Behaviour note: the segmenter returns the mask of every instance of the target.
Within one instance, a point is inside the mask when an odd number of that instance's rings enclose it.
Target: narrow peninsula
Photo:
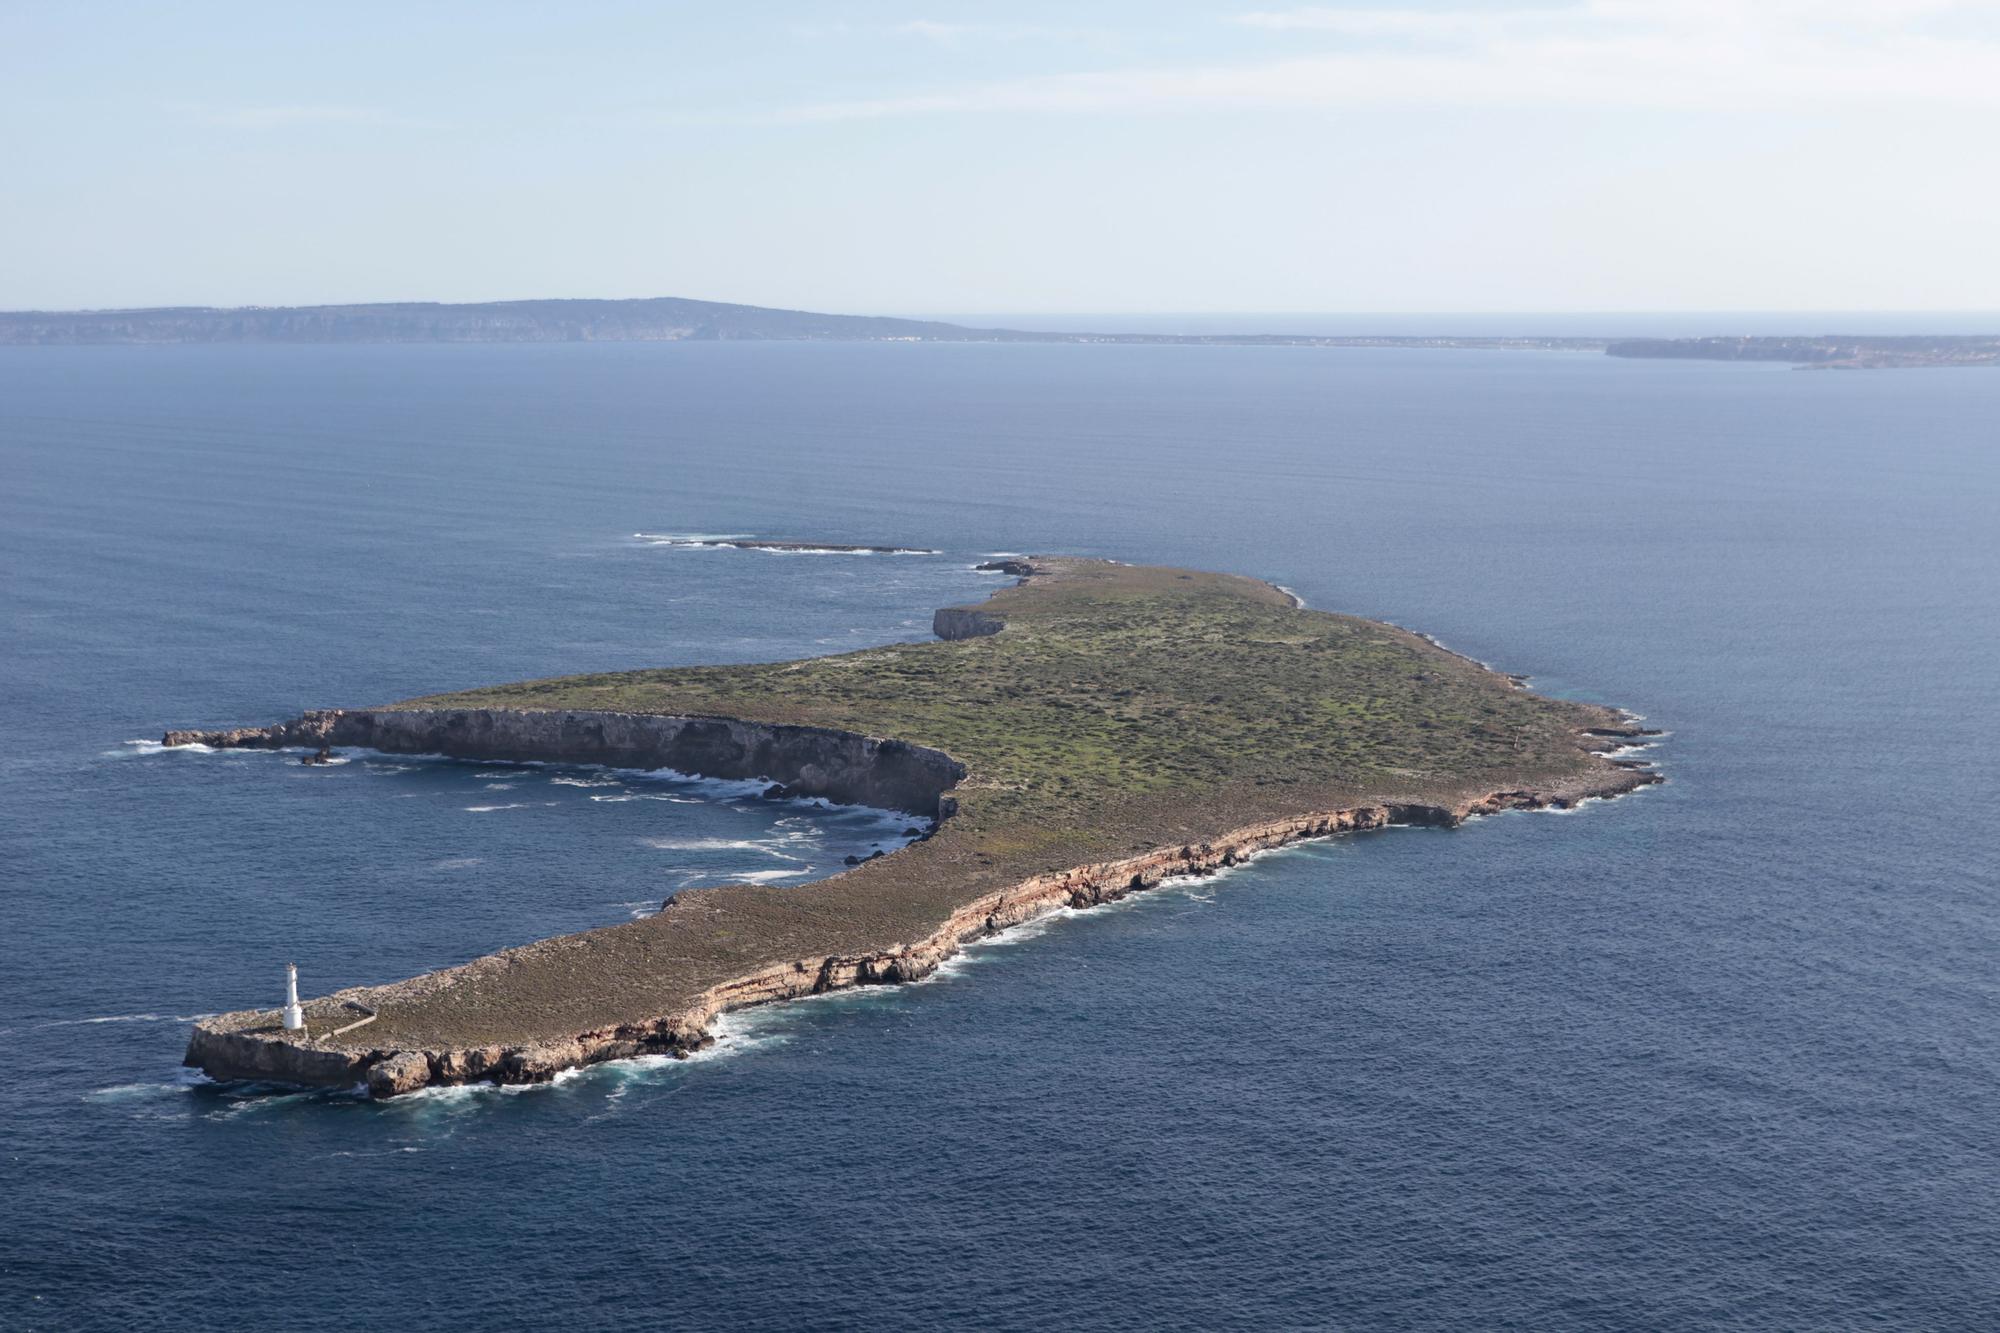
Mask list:
[[[1473,815],[1612,797],[1660,779],[1645,763],[1615,755],[1647,732],[1615,709],[1541,697],[1512,679],[1397,626],[1301,608],[1287,591],[1248,577],[1039,556],[997,566],[1019,579],[982,604],[937,611],[934,640],[785,663],[631,671],[524,682],[230,731],[168,731],[166,743],[265,748],[347,746],[478,759],[588,763],[770,781],[779,793],[890,807],[932,822],[928,837],[830,878],[800,887],[741,884],[679,892],[648,918],[530,943],[423,976],[306,1001],[303,1030],[285,1030],[278,1008],[225,1013],[196,1023],[185,1060],[218,1079],[366,1088],[376,1097],[475,1081],[527,1084],[588,1063],[648,1053],[685,1054],[709,1042],[712,1019],[731,1009],[852,986],[920,980],[965,943],[1063,907],[1101,904],[1178,875],[1206,873],[1287,842],[1397,824],[1454,825]]]

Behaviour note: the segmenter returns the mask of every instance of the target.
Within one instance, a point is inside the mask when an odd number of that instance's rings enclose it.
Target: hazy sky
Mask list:
[[[842,311],[1373,311],[2000,308],[2000,0],[1582,0],[1578,3],[1334,4],[1295,8],[1184,2],[835,3],[120,4],[6,0],[0,12],[0,308],[671,294]]]

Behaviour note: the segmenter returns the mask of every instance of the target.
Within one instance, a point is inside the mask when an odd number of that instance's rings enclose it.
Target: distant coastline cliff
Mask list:
[[[1754,336],[1624,340],[1611,342],[1605,349],[1608,355],[1631,358],[1682,359],[1780,362],[1815,368],[1890,368],[2000,365],[2000,335],[1825,335],[1821,336]]]
[[[1149,345],[1512,350],[1590,352],[1630,358],[1771,361],[1830,368],[2000,365],[2000,335],[1850,336],[1846,335],[1656,338],[1541,336],[1214,334],[1052,331],[971,327],[940,321],[830,314],[664,297],[620,300],[554,299],[463,304],[389,303],[289,307],[176,307],[108,310],[0,312],[0,346],[225,343],[486,343],[748,341],[988,342]]]
[[[0,345],[72,345],[213,343],[503,343],[721,340],[1096,343],[1152,345],[1204,345],[1456,347],[1601,351],[1606,342],[1599,338],[1259,335],[1060,332],[971,327],[943,322],[890,317],[838,315],[665,297],[621,300],[549,299],[466,304],[392,303],[293,307],[181,307],[106,310],[0,312]]]

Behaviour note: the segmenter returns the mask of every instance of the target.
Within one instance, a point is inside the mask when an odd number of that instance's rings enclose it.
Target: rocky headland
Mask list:
[[[275,1008],[226,1013],[195,1024],[185,1059],[214,1077],[367,1089],[382,1098],[437,1084],[539,1082],[582,1064],[649,1053],[685,1054],[707,1043],[713,1018],[728,1010],[853,986],[918,981],[966,943],[1060,908],[1100,905],[1176,876],[1204,874],[1293,841],[1402,824],[1450,826],[1498,810],[1569,806],[1659,781],[1651,767],[1615,754],[1649,732],[1613,709],[1551,700],[1394,626],[1302,609],[1272,584],[1224,575],[1040,557],[1017,562],[1021,581],[982,605],[938,612],[939,641],[767,666],[642,671],[524,683],[372,709],[319,711],[268,727],[167,732],[165,743],[235,748],[354,747],[485,760],[555,760],[771,781],[775,793],[881,806],[930,820],[930,834],[906,848],[809,886],[733,885],[678,893],[646,919],[539,941],[405,981],[351,989],[305,1003],[305,1032],[285,1032]]]

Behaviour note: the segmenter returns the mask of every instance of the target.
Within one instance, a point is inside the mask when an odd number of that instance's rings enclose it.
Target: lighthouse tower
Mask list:
[[[298,1031],[304,1029],[304,1020],[297,990],[297,969],[295,964],[287,964],[287,998],[283,1013],[283,1028],[288,1031]]]

